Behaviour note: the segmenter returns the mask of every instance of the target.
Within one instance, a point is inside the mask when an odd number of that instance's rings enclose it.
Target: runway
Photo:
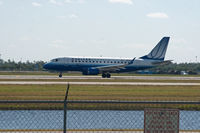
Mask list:
[[[60,78],[57,76],[41,75],[0,75],[0,79],[102,79],[102,77],[100,76],[64,76],[61,78]],[[132,79],[149,80],[200,80],[200,77],[188,77],[178,76],[180,77],[176,76],[113,76],[109,79]]]
[[[0,81],[1,86],[2,85],[4,84],[15,85],[67,85],[68,83],[72,85],[137,85],[139,86],[143,85],[160,86],[200,86],[200,83],[171,83],[155,82],[54,82],[38,81]]]
[[[195,83],[173,82],[147,82],[149,81],[145,82],[114,82],[110,81],[104,82],[102,77],[100,76],[64,76],[61,78],[57,77],[59,76],[40,75],[0,75],[0,79],[6,80],[4,81],[0,81],[0,84],[3,85],[3,84],[28,85],[34,84],[37,85],[48,85],[53,84],[62,85],[69,84],[67,83],[74,85],[143,85],[162,86],[200,86],[200,83]],[[125,79],[123,80],[129,79],[149,80],[200,80],[200,77],[184,77],[178,76],[180,77],[166,76],[112,76],[112,78],[103,78],[108,80],[119,79]],[[70,82],[66,82],[62,80],[58,80],[61,79],[65,79],[67,80],[72,79],[76,80],[85,79],[85,80],[90,79],[98,79],[101,81],[99,82],[75,82],[77,81]],[[14,79],[19,79],[24,80],[22,79],[35,80],[47,80],[47,81],[5,81],[8,80],[16,80]],[[52,80],[50,79],[55,80],[57,81],[49,81],[48,80]]]

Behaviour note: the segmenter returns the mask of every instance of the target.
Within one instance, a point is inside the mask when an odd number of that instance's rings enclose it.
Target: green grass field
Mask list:
[[[58,75],[58,73],[52,73],[45,71],[0,71],[0,75]],[[71,73],[73,74],[68,74],[69,75],[81,75],[79,74]],[[64,75],[68,75],[66,74],[64,74]]]
[[[191,87],[185,86],[111,86],[97,85],[99,86],[93,85],[71,85],[69,93],[69,100],[90,100],[94,101],[99,100],[136,101],[200,101],[200,86],[189,86]],[[0,100],[64,100],[65,95],[66,87],[65,85],[0,85]],[[129,105],[125,104],[121,105],[107,104],[99,104],[101,105],[93,104],[86,104],[82,105],[78,104],[73,104],[75,105],[70,105],[71,109],[122,109],[120,108],[127,109],[140,109],[146,107],[172,107],[172,105]],[[173,108],[176,108],[198,110],[200,109],[199,105],[173,105]],[[41,105],[38,107],[46,109],[50,107],[49,105]],[[9,106],[4,104],[0,106],[0,108],[6,108]],[[32,104],[25,107],[27,108],[29,107],[32,108],[36,107]],[[15,104],[10,107],[18,108],[20,106]],[[64,106],[60,105],[58,108],[62,108]],[[51,105],[51,107],[55,107],[57,105]]]
[[[71,85],[69,93],[69,100],[128,100],[145,101],[147,100],[152,101],[200,101],[200,87],[198,86],[142,86],[130,86],[98,85]],[[66,87],[65,85],[1,85],[0,88],[0,100],[63,100],[65,95]]]
[[[149,85],[141,86],[133,86],[125,85],[121,86],[117,85],[71,85],[69,93],[69,100],[89,100],[93,101],[100,100],[130,101],[200,101],[200,86],[153,86]],[[0,100],[60,100],[64,100],[66,88],[66,85],[0,85]],[[108,104],[76,104],[72,104],[68,106],[72,109],[122,109],[142,109],[148,107],[160,107],[164,108],[168,107],[184,109],[195,110],[200,110],[200,105],[146,105],[130,105],[124,104],[120,105]],[[176,83],[174,82],[185,83],[200,83],[200,80],[154,80],[132,79],[65,79],[60,78],[56,79],[0,79],[0,81],[50,81],[74,82],[169,82]],[[36,106],[35,104],[30,104],[26,105],[22,104],[19,105],[15,104],[10,104],[8,105],[4,104],[0,104],[0,110],[3,109],[42,109],[59,108],[59,109],[63,108],[63,105],[53,105],[41,104]],[[33,73],[28,72],[18,73],[3,72],[3,75],[47,75],[51,75],[52,73],[43,72]],[[57,75],[55,72],[53,75]],[[0,71],[0,76],[2,73]]]

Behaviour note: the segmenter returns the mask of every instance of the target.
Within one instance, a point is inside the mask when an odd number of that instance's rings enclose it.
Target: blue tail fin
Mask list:
[[[161,41],[155,46],[149,54],[141,57],[139,58],[143,59],[158,60],[164,60],[168,45],[170,37],[163,37]]]

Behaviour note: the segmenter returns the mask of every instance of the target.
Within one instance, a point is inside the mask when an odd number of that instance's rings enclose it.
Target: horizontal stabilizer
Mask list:
[[[153,62],[154,65],[167,65],[172,63],[172,60],[165,60],[167,61],[157,62]]]

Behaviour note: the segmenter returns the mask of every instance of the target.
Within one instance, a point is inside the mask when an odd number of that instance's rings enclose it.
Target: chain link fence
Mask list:
[[[199,131],[200,133],[200,111],[195,110],[200,107],[200,102],[148,102],[116,101],[67,101],[67,108],[64,107],[65,101],[0,101],[0,132],[61,132],[65,132],[65,124],[66,126],[66,132],[131,132],[143,132],[144,128],[144,108],[163,108],[180,109],[180,119],[179,121],[180,125],[179,127],[181,132],[190,131],[190,132]]]

